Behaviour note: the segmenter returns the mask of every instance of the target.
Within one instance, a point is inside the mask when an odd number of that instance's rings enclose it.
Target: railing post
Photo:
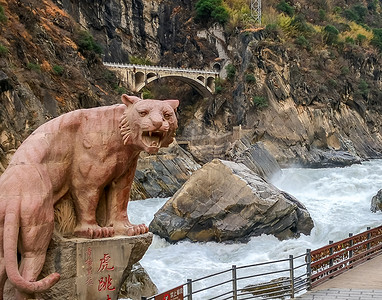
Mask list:
[[[307,249],[306,252],[307,271],[307,290],[310,290],[311,288],[311,283],[312,285],[311,278],[312,271],[311,268],[311,249]]]
[[[290,274],[291,290],[291,298],[294,298],[294,268],[293,255],[289,255],[289,262]]]
[[[332,257],[329,261],[329,267],[332,267],[333,265],[333,261]],[[335,252],[334,251],[332,246],[329,250],[329,254],[331,255]],[[329,241],[329,245],[333,244],[333,241]]]
[[[352,258],[353,254],[353,250],[349,250],[348,253],[349,257],[349,263],[347,264],[351,265],[352,261],[351,262],[350,258]],[[350,245],[348,246],[352,247],[354,244],[354,242],[352,238],[350,241]],[[349,233],[349,237],[352,237],[353,235],[353,233]]]
[[[368,232],[367,236],[367,240],[370,240],[371,236],[371,234],[372,233]],[[370,250],[371,244],[370,246],[370,242],[368,242],[367,245],[367,250]],[[372,228],[371,227],[367,227],[367,231],[368,231]],[[367,255],[369,255],[368,253]]]
[[[232,265],[232,276],[233,292],[233,300],[237,300],[237,278],[236,265]]]
[[[187,279],[187,300],[192,300],[192,279]]]
[[[147,298],[143,296],[141,296],[141,300],[146,300]]]

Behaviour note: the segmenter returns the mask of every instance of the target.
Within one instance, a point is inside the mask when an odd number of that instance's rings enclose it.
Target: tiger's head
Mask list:
[[[151,154],[158,152],[160,147],[166,147],[171,144],[174,138],[176,130],[178,126],[175,111],[179,104],[179,100],[158,100],[146,99],[144,100],[137,97],[124,94],[121,99],[126,106],[126,109],[120,121],[120,128],[123,141],[125,145],[133,145],[139,150],[145,151]]]

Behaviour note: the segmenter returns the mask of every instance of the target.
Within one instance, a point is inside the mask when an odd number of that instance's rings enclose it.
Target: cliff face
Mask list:
[[[80,51],[79,47],[76,41],[76,36],[79,31],[78,26],[66,12],[60,9],[50,1],[0,1],[5,18],[0,25],[0,45],[2,50],[0,59],[0,174],[5,169],[11,156],[23,140],[37,127],[48,120],[65,112],[80,108],[84,108],[115,103],[119,98],[111,87],[114,75],[104,68],[100,59],[94,52],[84,49]]]
[[[345,151],[356,157],[367,158],[380,157],[382,152],[381,119],[382,108],[381,103],[381,60],[379,55],[373,52],[362,53],[356,48],[345,50],[345,56],[335,53],[331,53],[326,49],[318,49],[308,53],[304,50],[286,47],[280,43],[268,38],[265,31],[263,35],[246,33],[238,37],[238,45],[232,53],[238,67],[237,73],[240,80],[232,86],[234,95],[232,104],[226,104],[226,111],[235,111],[235,107],[244,107],[242,115],[235,113],[236,123],[245,125],[254,141],[262,140],[269,151],[274,154],[278,161],[285,165],[296,162],[304,165],[317,166],[328,157],[335,159],[342,155],[340,151]],[[256,102],[255,95],[260,95],[268,100],[268,107],[261,108]],[[369,91],[360,92],[360,81],[369,82]],[[245,79],[245,74],[255,74],[256,83],[248,83]],[[230,113],[223,114],[217,110],[216,115],[229,117]],[[345,74],[344,69],[348,70]]]
[[[141,0],[125,1],[110,1],[106,3],[102,1],[81,1],[75,2],[67,0],[54,0],[58,6],[67,12],[80,24],[83,29],[89,30],[97,41],[101,43],[104,49],[104,61],[127,63],[132,57],[143,58],[156,64],[170,65],[177,67],[194,67],[202,66],[210,62],[215,56],[211,54],[214,50],[196,36],[195,25],[191,18],[194,5],[194,1],[190,0],[173,1],[165,0],[145,1]],[[198,53],[197,57],[191,57],[190,53]]]
[[[179,98],[181,102],[179,112],[180,128],[177,139],[203,164],[213,158],[230,158],[235,140],[245,135],[252,144],[260,140],[282,165],[297,163],[309,166],[319,166],[323,161],[334,162],[341,160],[356,162],[358,158],[380,157],[382,152],[381,121],[381,59],[378,53],[358,46],[346,47],[340,52],[325,47],[309,50],[286,43],[270,30],[243,31],[237,30],[224,31],[218,27],[203,28],[193,21],[195,1],[146,0],[120,1],[87,1],[51,0],[8,1],[0,0],[7,20],[0,28],[0,43],[9,50],[0,56],[0,114],[0,173],[5,168],[9,159],[22,140],[40,124],[53,117],[70,110],[119,102],[117,90],[118,78],[102,66],[102,61],[126,62],[143,59],[159,64],[176,67],[209,68],[216,62],[220,62],[223,79],[227,76],[225,67],[230,64],[235,68],[235,75],[222,81],[221,92],[210,99],[204,99],[189,87],[172,85],[163,97]],[[93,46],[98,45],[104,50],[100,56],[89,44]],[[89,32],[87,44],[83,46],[83,31]],[[363,80],[368,83],[368,89],[359,89]]]

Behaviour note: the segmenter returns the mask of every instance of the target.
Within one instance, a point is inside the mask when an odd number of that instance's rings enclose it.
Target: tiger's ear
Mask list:
[[[164,102],[168,103],[173,109],[175,112],[176,110],[179,105],[179,100],[164,100]]]
[[[127,106],[128,106],[142,100],[141,98],[134,96],[129,96],[125,94],[124,93],[121,97],[122,102]]]

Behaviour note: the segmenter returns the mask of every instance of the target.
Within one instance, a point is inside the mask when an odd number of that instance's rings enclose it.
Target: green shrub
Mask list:
[[[229,19],[229,14],[225,7],[222,4],[222,0],[199,0],[196,4],[195,9],[196,7],[196,12],[195,21],[198,22],[204,23],[208,23],[209,19],[219,23],[223,25],[227,23]]]
[[[369,87],[366,81],[362,79],[361,79],[359,84],[358,87],[359,90],[362,96],[366,97],[369,91]]]
[[[152,93],[149,89],[145,88],[143,88],[142,91],[142,99],[153,99],[154,97]]]
[[[362,34],[358,34],[356,38],[356,43],[359,45],[363,45],[363,44],[367,39],[367,37],[366,36]]]
[[[373,13],[377,11],[377,6],[378,0],[374,0],[369,2],[368,0],[368,4],[367,6],[368,10],[372,11]]]
[[[234,80],[236,73],[236,69],[234,65],[230,64],[228,64],[225,68],[227,72],[227,78],[232,81],[233,80]]]
[[[131,64],[144,65],[153,65],[155,64],[151,61],[149,59],[135,56],[131,56],[130,55],[129,60]]]
[[[223,25],[227,23],[229,19],[229,14],[227,10],[222,6],[218,6],[220,7],[217,7],[213,10],[211,15],[214,20],[219,23]]]
[[[326,25],[324,29],[324,35],[325,41],[328,45],[332,45],[337,43],[338,39],[339,32],[337,28],[335,26],[331,25]]]
[[[326,11],[322,9],[320,9],[319,12],[319,20],[322,21],[326,20]]]
[[[350,71],[348,67],[344,66],[341,68],[341,73],[342,75],[346,75],[349,74]]]
[[[219,77],[220,78],[216,78],[214,82],[215,86],[215,93],[219,94],[220,93],[223,91],[223,80]]]
[[[255,106],[259,108],[268,107],[268,101],[265,97],[261,96],[253,96],[253,102]]]
[[[349,21],[353,21],[358,22],[359,17],[358,16],[354,11],[350,9],[346,9],[344,12],[344,14],[345,18],[349,20]]]
[[[336,80],[331,78],[330,80],[329,78],[328,85],[334,88],[337,87],[337,81]]]
[[[85,31],[80,31],[78,34],[78,39],[77,43],[79,48],[79,50],[82,54],[85,51],[90,51],[94,52],[98,54],[102,54],[103,52],[103,50],[101,46],[95,41],[93,37],[89,32]]]
[[[351,44],[355,44],[355,42],[353,38],[348,36],[345,38],[345,43]]]
[[[300,14],[299,14],[292,18],[292,19],[290,23],[290,26],[302,33],[309,33],[314,31],[314,30],[306,21],[304,16]]]
[[[294,10],[293,6],[292,6],[289,4],[284,0],[283,0],[277,4],[276,8],[280,11],[285,13],[290,16],[293,16],[295,11]]]
[[[340,14],[342,10],[342,8],[338,6],[335,6],[333,10],[334,14]]]
[[[364,6],[360,4],[356,4],[358,5],[355,5],[350,9],[345,10],[344,13],[345,18],[346,18],[351,21],[354,21],[358,23],[363,23],[364,21],[365,16],[367,15],[368,11],[367,7]]]
[[[246,74],[245,77],[245,81],[248,83],[256,83],[256,79],[254,75],[252,74]]]
[[[64,67],[63,67],[59,65],[53,65],[52,69],[55,74],[58,75],[62,75],[64,71]]]
[[[30,62],[27,64],[27,68],[32,71],[40,72],[41,70],[41,69],[40,65],[35,63]]]
[[[305,37],[304,35],[302,35],[298,36],[295,40],[295,43],[301,47],[308,50],[311,50],[311,47],[309,42]]]
[[[120,95],[125,94],[127,93],[127,89],[125,87],[121,86],[115,86],[115,91]]]
[[[373,29],[373,37],[371,41],[371,44],[376,47],[382,52],[382,28],[375,28],[377,29]]]
[[[0,45],[0,56],[6,56],[8,53],[8,48],[1,44]]]
[[[215,93],[218,94],[219,94],[223,91],[223,87],[219,85],[215,85]]]
[[[5,23],[7,21],[7,17],[6,17],[4,12],[4,8],[0,5],[0,21],[1,23]]]
[[[368,12],[368,8],[360,4],[356,4],[358,5],[353,6],[353,8],[352,8],[356,13],[358,16],[359,22],[364,22],[364,18],[365,18]]]
[[[270,23],[272,24],[267,24],[264,32],[265,32],[266,35],[272,38],[274,38],[278,37],[279,33],[279,28],[277,24],[275,23]]]

